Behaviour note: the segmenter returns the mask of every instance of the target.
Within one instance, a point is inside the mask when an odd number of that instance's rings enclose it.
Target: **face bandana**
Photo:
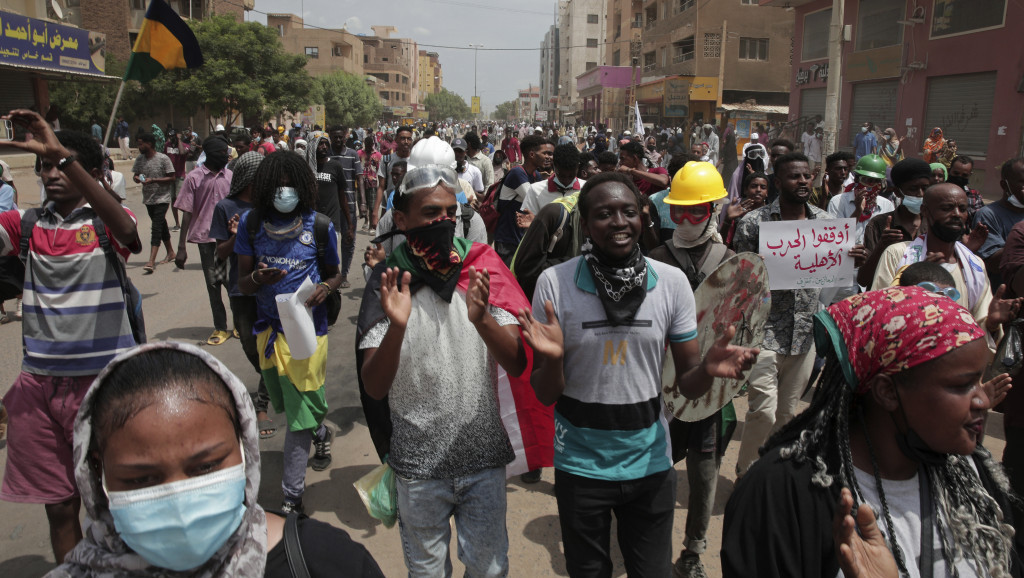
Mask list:
[[[418,269],[419,277],[445,301],[450,302],[457,284],[462,264],[462,258],[454,247],[454,238],[456,223],[454,219],[444,216],[423,226],[404,231],[407,240],[405,245]]]
[[[635,245],[632,254],[621,264],[614,264],[588,239],[581,249],[586,264],[595,281],[596,291],[608,319],[612,326],[624,325],[632,321],[646,297],[648,268],[647,263],[639,249],[639,245]]]
[[[877,208],[877,199],[878,195],[883,189],[882,184],[868,186],[858,183],[855,187],[855,197],[863,191],[867,191],[867,194],[865,206],[859,218],[859,221],[866,221],[870,219]]]

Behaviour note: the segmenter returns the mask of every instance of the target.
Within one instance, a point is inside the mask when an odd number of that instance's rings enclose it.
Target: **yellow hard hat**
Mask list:
[[[689,206],[719,201],[725,198],[728,194],[724,186],[722,177],[713,164],[709,162],[688,162],[676,174],[672,180],[669,194],[663,201],[668,204]]]

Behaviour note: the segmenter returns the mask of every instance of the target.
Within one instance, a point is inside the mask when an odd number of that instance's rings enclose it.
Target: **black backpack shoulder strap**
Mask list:
[[[329,227],[331,222],[329,217],[321,213],[315,213],[314,230],[314,240],[316,247],[318,264],[322,270],[326,247],[328,243]]]
[[[294,578],[310,578],[310,574],[307,567],[301,547],[297,523],[300,514],[292,512],[286,515],[283,536],[287,562],[289,566],[291,573]]]
[[[127,287],[126,273],[122,264],[118,258],[107,234],[104,223],[99,216],[95,216],[92,222],[99,243],[107,259],[110,263],[114,270],[122,287]]]
[[[37,222],[42,212],[42,208],[32,208],[25,211],[21,218],[21,235],[19,243],[19,257],[23,264],[27,264],[29,253],[32,233]]]
[[[471,221],[476,212],[469,204],[462,204],[461,211],[461,216],[463,228],[463,238],[468,238],[469,232],[471,228]]]

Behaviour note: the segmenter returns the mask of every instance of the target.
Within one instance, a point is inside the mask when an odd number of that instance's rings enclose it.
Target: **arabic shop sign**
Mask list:
[[[812,65],[807,69],[802,67],[798,69],[795,82],[796,85],[800,85],[812,83],[822,83],[827,82],[829,65],[826,61],[825,63]]]
[[[74,27],[0,11],[0,63],[84,74],[103,75],[105,70],[105,35]]]
[[[848,287],[854,284],[854,261],[848,254],[853,245],[856,226],[854,219],[821,219],[813,220],[762,222],[759,229],[759,253],[763,258],[769,273],[770,286],[771,290],[802,289],[815,289],[829,287]]]

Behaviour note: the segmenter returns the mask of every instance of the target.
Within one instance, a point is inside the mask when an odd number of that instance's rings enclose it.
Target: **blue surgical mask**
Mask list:
[[[299,201],[297,190],[292,187],[278,187],[275,192],[273,204],[275,209],[280,213],[285,214],[290,214],[296,207]]]
[[[105,478],[103,485],[117,532],[123,541],[134,551],[152,565],[180,572],[196,568],[208,561],[227,541],[238,528],[246,509],[244,498],[246,481],[244,463],[198,477],[136,490],[113,492],[106,490]]]
[[[913,214],[920,214],[923,202],[923,197],[904,196],[901,204],[909,211]]]

